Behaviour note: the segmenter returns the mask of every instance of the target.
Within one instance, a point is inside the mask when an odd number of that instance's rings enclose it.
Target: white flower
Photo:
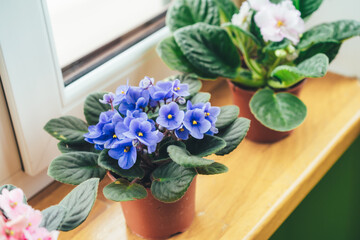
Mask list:
[[[249,16],[250,16],[251,13],[249,4],[246,0],[241,6],[238,14],[234,14],[232,17],[231,22],[235,25],[243,28],[244,29],[248,29],[250,20]]]
[[[249,4],[250,4],[251,8],[257,11],[259,11],[265,8],[270,5],[272,5],[272,3],[268,0],[248,0]]]
[[[265,41],[270,41],[277,42],[282,41],[285,37],[291,41],[296,45],[299,41],[300,35],[305,31],[304,21],[300,18],[301,13],[297,10],[295,8],[290,0],[286,0],[278,4],[272,4],[263,9],[256,13],[255,18],[255,22],[260,29],[263,37]]]

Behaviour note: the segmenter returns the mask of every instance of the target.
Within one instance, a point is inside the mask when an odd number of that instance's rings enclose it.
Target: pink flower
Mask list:
[[[24,195],[23,191],[21,189],[17,188],[10,191],[9,190],[4,188],[1,193],[0,198],[0,208],[4,210],[4,211],[7,215],[9,218],[14,219],[18,216],[22,214],[27,205],[23,203]]]
[[[302,14],[297,10],[295,8],[290,0],[286,0],[278,4],[271,4],[265,8],[256,13],[255,17],[255,21],[258,26],[265,41],[269,41],[277,42],[282,41],[285,37],[291,41],[296,45],[299,41],[300,36],[305,30],[304,22],[300,16]]]
[[[41,227],[37,228],[36,227],[35,231],[31,232],[32,233],[28,232],[25,234],[27,239],[42,240],[56,240],[58,237],[59,233],[58,231],[54,231],[50,232],[45,228]]]
[[[273,4],[268,0],[248,0],[249,4],[250,4],[251,8],[257,11],[259,11]]]
[[[24,240],[26,239],[23,231],[24,231],[27,225],[27,220],[24,216],[20,216],[15,219],[11,220],[5,220],[1,216],[0,221],[0,240]]]

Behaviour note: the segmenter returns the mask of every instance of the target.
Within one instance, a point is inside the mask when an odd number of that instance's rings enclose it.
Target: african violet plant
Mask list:
[[[104,188],[103,193],[108,199],[116,201],[125,201],[145,198],[147,194],[146,188],[150,188],[154,197],[163,202],[172,202],[182,198],[193,179],[198,174],[212,175],[227,172],[227,167],[220,163],[203,158],[211,154],[224,155],[233,151],[245,136],[249,127],[249,120],[244,118],[238,118],[239,109],[235,106],[212,107],[209,102],[210,94],[200,92],[201,82],[186,75],[182,75],[154,83],[154,79],[146,77],[141,81],[139,87],[135,87],[127,85],[120,86],[115,93],[94,93],[87,97],[84,107],[84,113],[87,123],[72,116],[66,116],[51,120],[45,125],[45,130],[60,141],[58,145],[59,149],[63,154],[52,161],[49,167],[48,174],[58,181],[71,184],[78,184],[92,177],[103,178],[107,170],[118,180]]]
[[[68,231],[73,229],[80,225],[87,217],[94,203],[96,198],[99,179],[93,178],[82,183],[70,192],[58,205],[54,205],[42,211],[36,210],[27,204],[26,198],[22,190],[12,185],[4,185],[0,187],[0,240],[57,240],[60,231]]]
[[[297,127],[304,119],[306,115],[306,107],[297,97],[287,93],[275,94],[276,91],[292,87],[304,79],[324,76],[327,71],[328,64],[335,58],[343,41],[354,36],[360,35],[360,23],[352,20],[342,20],[318,25],[306,31],[304,22],[321,4],[323,0],[249,0],[242,3],[239,11],[231,0],[176,0],[169,9],[166,18],[166,23],[173,35],[165,39],[159,44],[157,49],[158,53],[165,63],[172,69],[187,73],[193,73],[202,79],[228,78],[239,87],[254,89],[259,89],[252,99],[250,105],[251,111],[260,122],[269,128],[280,131],[287,131]]]

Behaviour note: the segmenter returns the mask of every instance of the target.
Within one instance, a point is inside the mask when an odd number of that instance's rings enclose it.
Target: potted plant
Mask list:
[[[71,184],[78,184],[92,177],[102,178],[107,174],[114,181],[103,189],[104,197],[121,203],[127,224],[134,233],[146,238],[166,238],[176,233],[185,231],[190,225],[194,217],[195,178],[197,174],[209,175],[227,172],[227,166],[204,157],[212,154],[224,155],[233,151],[246,135],[250,121],[244,118],[238,118],[239,108],[235,106],[214,107],[208,102],[211,94],[199,92],[202,83],[189,75],[182,75],[154,83],[154,79],[145,76],[138,87],[126,85],[120,86],[115,93],[95,93],[88,96],[84,106],[84,113],[87,123],[70,115],[50,120],[43,129],[59,140],[58,148],[63,154],[53,160],[49,167],[48,174],[58,181]]]
[[[27,204],[26,198],[22,190],[12,185],[4,185],[0,187],[0,240],[57,240],[60,231],[68,231],[73,229],[80,225],[87,217],[92,208],[96,198],[99,179],[93,178],[82,183],[74,189],[57,205],[52,206],[42,211],[36,210]]]
[[[242,3],[239,11],[230,0],[200,0],[196,1],[182,0],[176,0],[169,9],[166,18],[166,23],[173,35],[160,42],[157,48],[158,54],[171,69],[187,73],[194,73],[201,79],[227,78],[233,94],[234,103],[240,107],[240,115],[251,119],[252,125],[246,137],[257,142],[271,142],[276,141],[288,135],[290,131],[299,126],[305,120],[307,109],[297,96],[306,78],[322,77],[326,74],[328,65],[335,57],[338,52],[343,41],[354,36],[360,35],[360,23],[352,20],[343,20],[318,25],[305,31],[304,21],[320,6],[323,0],[249,0]]]

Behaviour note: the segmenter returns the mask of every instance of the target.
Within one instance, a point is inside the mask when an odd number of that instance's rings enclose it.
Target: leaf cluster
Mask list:
[[[254,20],[255,11],[250,14],[249,29],[244,29],[231,23],[231,17],[239,11],[231,0],[222,1],[218,0],[176,0],[167,12],[166,23],[173,34],[162,41],[157,45],[157,52],[164,62],[172,69],[182,72],[196,74],[200,79],[213,80],[220,78],[228,78],[236,85],[256,90],[260,89],[253,98],[250,107],[255,116],[263,125],[278,131],[282,131],[294,129],[302,123],[306,116],[306,106],[296,97],[282,92],[279,96],[276,92],[295,86],[305,79],[310,78],[322,77],[326,74],[329,64],[336,56],[344,40],[360,35],[360,22],[352,20],[342,20],[318,25],[308,30],[301,36],[300,41],[295,47],[287,38],[280,42],[265,42]],[[323,0],[292,0],[293,4],[301,12],[301,17],[305,20],[309,18],[311,14],[317,10],[321,4]],[[272,0],[273,3],[278,3],[283,0]],[[284,101],[292,99],[284,107]],[[266,86],[269,90],[260,90]],[[269,99],[270,103],[262,100]]]
[[[119,167],[117,160],[110,157],[107,149],[96,151],[92,145],[84,141],[83,135],[89,125],[97,123],[100,113],[107,110],[98,102],[102,97],[104,93],[95,93],[88,96],[84,105],[84,112],[87,123],[72,116],[66,116],[50,120],[44,128],[48,133],[59,140],[58,148],[63,154],[54,159],[49,166],[48,175],[61,182],[76,185],[92,178],[103,178],[108,170],[117,180],[104,188],[103,193],[109,199],[115,201],[127,201],[145,198],[147,194],[146,188],[150,189],[155,198],[164,202],[172,202],[182,198],[193,179],[198,174],[210,175],[223,173],[228,170],[226,166],[204,157],[214,154],[219,155],[224,155],[233,151],[244,138],[249,128],[250,120],[243,118],[238,118],[239,108],[231,105],[222,107],[216,122],[219,133],[215,136],[205,135],[203,139],[196,139],[191,137],[187,140],[183,140],[166,137],[158,144],[156,153],[139,155],[138,159],[134,166],[126,170]],[[188,83],[190,95],[188,99],[194,104],[202,102],[208,102],[211,94],[199,92],[202,83],[192,74],[169,77],[163,81],[178,79],[183,83]],[[156,120],[158,110],[148,116]]]

